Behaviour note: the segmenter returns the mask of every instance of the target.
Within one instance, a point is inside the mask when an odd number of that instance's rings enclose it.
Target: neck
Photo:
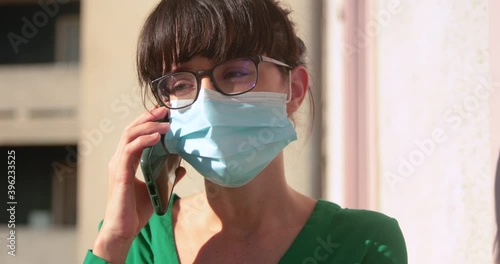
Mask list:
[[[209,225],[214,226],[224,232],[243,237],[253,234],[260,231],[267,232],[263,229],[272,229],[284,225],[283,221],[293,220],[293,212],[297,202],[299,194],[291,189],[287,184],[284,173],[283,156],[281,152],[261,173],[249,183],[239,188],[230,188],[222,187],[206,180],[205,184],[206,196],[209,206],[207,213],[208,221]]]

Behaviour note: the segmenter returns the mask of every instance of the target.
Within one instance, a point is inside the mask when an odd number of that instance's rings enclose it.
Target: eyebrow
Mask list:
[[[193,63],[183,62],[185,63],[181,63],[181,65],[175,65],[171,67],[171,71],[167,73],[174,73],[186,71],[191,72],[196,72],[205,70],[209,70],[216,66],[217,65],[213,63],[206,69],[199,69],[195,70],[197,64],[198,65],[202,63]]]
[[[191,71],[191,68],[186,66],[173,66],[175,67],[171,67],[171,69],[170,73],[173,73],[185,71]]]

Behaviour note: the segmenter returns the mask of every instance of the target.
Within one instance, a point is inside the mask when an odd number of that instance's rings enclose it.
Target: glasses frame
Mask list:
[[[210,81],[215,90],[224,95],[229,96],[234,96],[243,94],[249,92],[254,89],[258,82],[259,78],[259,64],[262,62],[266,62],[270,63],[287,68],[288,70],[292,70],[293,68],[287,64],[269,57],[261,55],[257,55],[255,56],[245,57],[234,59],[229,60],[218,64],[208,70],[196,71],[181,71],[167,74],[156,79],[151,82],[151,85],[154,96],[160,105],[166,107],[170,109],[180,109],[191,106],[193,104],[197,101],[201,87],[201,79],[205,76],[209,76]],[[222,91],[215,80],[213,73],[214,69],[223,64],[232,61],[246,59],[251,60],[254,64],[257,70],[257,74],[255,82],[251,88],[246,91],[237,93],[226,93]],[[197,85],[196,95],[192,103],[181,107],[170,107],[166,105],[160,97],[159,84],[162,80],[182,73],[186,73],[191,74],[195,77]]]

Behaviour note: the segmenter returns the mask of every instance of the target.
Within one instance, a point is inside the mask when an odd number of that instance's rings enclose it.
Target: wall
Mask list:
[[[500,91],[499,93],[500,85],[500,28],[494,26],[490,26],[490,40],[489,44],[490,50],[490,61],[491,67],[492,85],[496,92],[490,97],[490,111],[491,115],[490,118],[492,141],[492,164],[496,164],[500,150]],[[500,10],[500,2],[491,0],[489,2],[489,13],[490,25],[500,25],[500,16],[496,15],[493,10]]]
[[[491,130],[498,119],[498,113],[491,105],[498,95],[489,76],[491,64],[489,34],[489,10],[493,10],[486,0],[430,1],[401,1],[400,12],[385,17],[388,21],[381,30],[379,41],[378,72],[379,105],[380,117],[378,123],[380,134],[380,210],[398,219],[406,238],[410,263],[491,263],[493,239],[493,208],[491,147],[498,137],[498,130]],[[385,0],[379,3],[379,12],[383,12],[391,1]]]
[[[0,66],[0,94],[9,95],[0,97],[0,130],[3,134],[0,138],[0,145],[26,145],[73,144],[77,141],[78,129],[78,104],[80,89],[80,70],[77,64],[41,64],[37,65]]]
[[[36,263],[41,264],[68,263],[75,263],[76,240],[77,241],[74,228],[51,228],[38,230],[30,227],[16,225],[16,243],[17,245],[15,257],[8,255],[6,247],[0,251],[0,260],[2,264]],[[0,229],[0,233],[2,237],[6,237],[10,230],[3,226]],[[5,238],[1,240],[5,241]]]
[[[76,233],[76,228],[62,228],[54,227],[37,229],[32,226],[19,224],[21,214],[42,204],[51,197],[38,197],[49,192],[46,188],[51,186],[47,172],[51,170],[50,166],[53,156],[38,157],[32,153],[28,153],[16,146],[33,146],[74,145],[78,137],[78,104],[80,88],[80,70],[77,64],[39,64],[35,65],[0,66],[0,132],[0,145],[14,149],[17,155],[17,178],[16,185],[17,193],[23,195],[18,197],[21,207],[17,209],[16,239],[17,247],[17,256],[13,257],[7,254],[7,250],[0,250],[0,263],[73,263],[75,259]],[[7,225],[0,227],[0,236],[5,240],[9,233]],[[38,200],[30,202],[30,206],[22,206],[22,201],[29,201],[34,198]],[[39,168],[34,174],[29,174],[32,168]],[[60,250],[69,246],[70,250]],[[38,167],[48,163],[47,167]],[[29,177],[37,177],[35,181]],[[50,245],[46,242],[50,237]],[[40,180],[44,184],[37,184]]]

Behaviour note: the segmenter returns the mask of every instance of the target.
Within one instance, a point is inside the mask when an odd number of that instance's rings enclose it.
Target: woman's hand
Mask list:
[[[155,121],[165,117],[169,110],[164,107],[152,109],[151,113],[147,112],[126,127],[121,138],[117,149],[109,164],[109,182],[107,206],[104,221],[93,247],[93,254],[113,263],[124,263],[133,240],[150,219],[154,210],[145,183],[135,177],[142,151],[146,147],[156,144],[160,139],[160,134],[165,134],[169,129],[169,123]],[[176,170],[176,174],[185,174],[185,170]],[[180,179],[183,175],[176,177]]]

